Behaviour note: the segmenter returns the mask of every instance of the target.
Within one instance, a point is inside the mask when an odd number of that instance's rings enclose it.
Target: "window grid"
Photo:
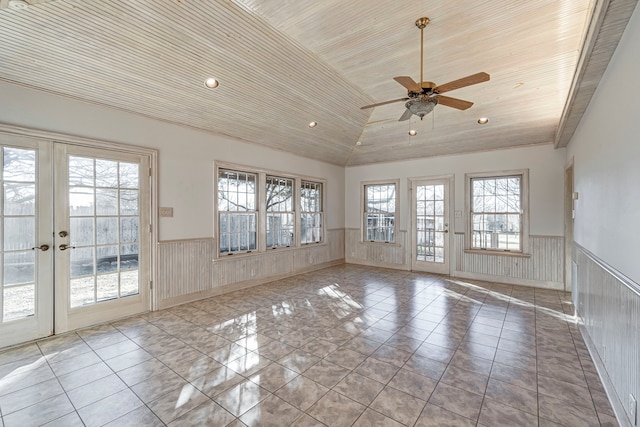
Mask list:
[[[444,263],[445,228],[444,205],[444,184],[431,184],[429,185],[418,185],[416,189],[416,259],[420,261]]]
[[[301,182],[300,196],[301,224],[301,244],[318,243],[322,241],[322,226],[323,222],[322,203],[322,184],[317,182],[305,181]]]
[[[289,247],[295,245],[295,215],[293,201],[293,196],[294,180],[290,178],[285,178],[273,176],[266,176],[266,248],[273,249],[280,247]]]
[[[522,251],[522,224],[523,220],[522,201],[522,175],[494,177],[471,178],[471,228],[472,232],[471,249],[484,249],[508,251]]]
[[[217,206],[219,222],[219,250],[221,254],[232,254],[254,251],[257,247],[257,191],[256,187],[257,181],[257,174],[239,171],[220,169],[218,175],[218,202]]]
[[[364,215],[365,233],[364,237],[365,241],[390,243],[395,242],[395,224],[396,202],[396,184],[371,184],[364,187],[365,201],[364,205],[365,209]]]
[[[69,156],[69,206],[71,243],[75,248],[70,254],[70,307],[77,307],[139,294],[138,264],[139,218],[139,164],[102,159]]]

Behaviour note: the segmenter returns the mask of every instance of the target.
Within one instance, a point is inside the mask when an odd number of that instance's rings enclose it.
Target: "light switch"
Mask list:
[[[173,217],[173,208],[171,207],[160,207],[159,210],[159,216],[162,217]]]

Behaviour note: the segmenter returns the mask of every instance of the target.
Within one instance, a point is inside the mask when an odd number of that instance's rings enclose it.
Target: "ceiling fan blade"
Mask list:
[[[404,97],[406,98],[401,98],[393,100],[382,102],[365,106],[361,107],[361,109],[367,109],[379,106],[397,102],[404,101],[408,100],[410,98],[408,98]]]
[[[449,82],[434,88],[433,91],[437,93],[442,93],[453,90],[476,84],[490,80],[490,75],[484,72],[480,72],[460,79]]]
[[[404,121],[409,120],[413,113],[407,108],[398,121]]]
[[[461,110],[465,110],[469,108],[473,105],[473,102],[445,96],[438,96],[438,104],[450,107]]]
[[[393,79],[410,91],[418,92],[422,90],[422,89],[418,83],[414,81],[411,77],[407,76],[397,76],[399,77],[394,77]]]

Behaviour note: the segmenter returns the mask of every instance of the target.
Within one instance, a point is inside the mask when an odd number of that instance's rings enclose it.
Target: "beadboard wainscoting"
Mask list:
[[[407,241],[408,243],[408,234],[406,230],[399,230],[396,243],[375,243],[362,241],[362,230],[355,228],[347,228],[345,231],[345,246],[346,262],[348,263],[405,270],[409,270]]]
[[[332,229],[327,231],[327,242],[322,244],[304,246],[300,248],[280,249],[254,254],[232,256],[215,259],[215,239],[195,239],[158,242],[158,271],[156,289],[156,308],[160,309],[230,291],[258,285],[282,278],[338,264],[344,263],[344,229]]]
[[[618,272],[586,249],[574,243],[574,258],[577,268],[573,291],[580,328],[621,425],[640,426],[640,419],[632,419],[631,396],[640,401],[640,285]],[[635,417],[637,417],[638,406],[636,402]]]
[[[563,260],[564,254],[564,238],[560,236],[529,236],[530,256],[527,257],[470,253],[464,251],[464,233],[455,233],[453,242],[452,259],[452,276],[462,278],[493,281],[512,284],[562,290],[564,286]],[[409,237],[406,230],[400,230],[396,244],[389,244],[362,242],[360,229],[350,228],[345,231],[345,251],[347,263],[410,270],[410,258]]]
[[[564,290],[564,236],[543,236],[529,235],[529,256],[526,257],[465,252],[464,233],[455,233],[454,239],[455,253],[455,267],[454,276],[464,278],[496,281],[513,284],[560,290]]]

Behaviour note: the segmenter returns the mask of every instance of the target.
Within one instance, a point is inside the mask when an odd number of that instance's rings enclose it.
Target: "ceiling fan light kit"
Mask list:
[[[405,105],[406,109],[398,121],[404,121],[409,119],[413,115],[419,116],[421,120],[435,108],[438,104],[453,108],[460,110],[465,110],[473,106],[472,102],[441,95],[443,93],[490,80],[489,74],[482,72],[478,73],[437,86],[435,83],[423,80],[424,32],[424,28],[429,24],[430,20],[428,17],[422,17],[415,21],[416,27],[420,29],[421,33],[420,64],[420,83],[415,82],[410,76],[401,76],[393,77],[396,81],[407,89],[407,96],[403,98],[387,101],[361,107],[361,109],[366,109],[397,102],[406,101]]]

